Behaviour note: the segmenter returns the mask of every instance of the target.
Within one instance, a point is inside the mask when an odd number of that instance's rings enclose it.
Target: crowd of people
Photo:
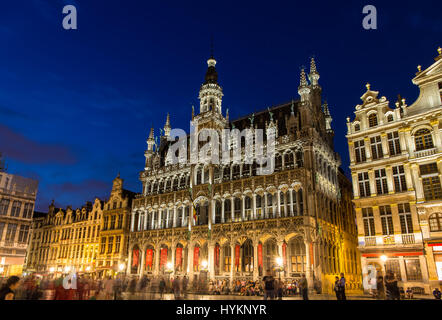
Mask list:
[[[270,269],[261,280],[254,281],[244,279],[235,281],[231,284],[229,279],[209,281],[204,277],[195,277],[191,283],[187,276],[129,277],[122,275],[100,279],[93,279],[87,276],[75,275],[70,277],[62,276],[58,277],[35,275],[30,275],[21,279],[15,276],[8,278],[0,278],[0,300],[37,300],[41,299],[48,300],[121,300],[164,299],[167,293],[169,298],[180,299],[189,299],[188,295],[226,295],[259,296],[270,300],[299,295],[305,300],[309,299],[309,289],[307,280],[304,273],[300,279],[290,280],[282,280],[274,277]],[[377,279],[376,288],[372,293],[376,299],[398,300],[402,298],[413,299],[414,295],[412,288],[403,289],[398,287],[398,281],[394,273],[388,272],[385,277],[379,276]],[[346,284],[344,273],[335,277],[334,289],[337,300],[346,300]],[[441,300],[441,291],[437,288],[432,292],[435,299]],[[313,289],[320,293],[316,282]]]

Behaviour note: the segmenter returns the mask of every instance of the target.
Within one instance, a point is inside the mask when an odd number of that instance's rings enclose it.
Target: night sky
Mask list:
[[[299,72],[302,65],[309,66],[310,56],[315,56],[321,77],[319,81],[333,117],[336,149],[341,154],[344,170],[348,171],[348,153],[346,141],[346,117],[352,115],[368,82],[394,105],[399,93],[411,104],[418,97],[418,90],[411,82],[419,63],[425,68],[432,64],[442,40],[441,1],[269,1],[261,3],[257,1],[133,1],[14,0],[0,3],[0,150],[6,158],[9,172],[38,179],[40,183],[36,209],[45,212],[52,198],[57,205],[77,207],[97,197],[108,198],[113,178],[120,172],[127,189],[141,193],[138,175],[143,168],[146,140],[152,124],[157,135],[164,124],[168,110],[171,114],[171,126],[188,130],[192,104],[199,110],[198,94],[207,66],[206,61],[210,54],[210,38],[214,37],[214,51],[220,83],[224,91],[223,114],[228,107],[231,119],[298,98]],[[78,30],[63,30],[62,25],[62,7],[67,4],[74,4],[78,11]],[[378,29],[367,31],[362,28],[362,8],[367,4],[375,5],[378,12]]]

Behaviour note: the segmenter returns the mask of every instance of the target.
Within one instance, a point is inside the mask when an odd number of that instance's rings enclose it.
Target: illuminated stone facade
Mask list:
[[[81,208],[74,210],[70,207],[65,210],[60,209],[51,204],[49,208],[49,212],[45,214],[40,214],[34,217],[32,224],[32,233],[27,254],[26,267],[26,272],[51,273],[57,275],[68,272],[75,271],[82,273],[94,274],[96,270],[96,261],[98,253],[100,227],[103,210],[103,202],[96,198],[93,203],[89,202]]]
[[[129,226],[131,207],[135,193],[123,189],[123,181],[119,176],[114,180],[110,198],[104,204],[100,233],[100,241],[96,269],[99,277],[112,276],[119,272],[126,272],[129,231]]]
[[[362,266],[373,265],[380,271],[391,270],[401,279],[400,284],[405,287],[414,287],[418,291],[431,292],[433,287],[439,287],[442,279],[442,194],[441,185],[442,163],[442,145],[440,132],[442,116],[441,99],[442,93],[442,54],[439,48],[439,55],[431,66],[422,71],[419,65],[419,70],[412,82],[420,88],[420,94],[416,102],[408,106],[403,98],[399,98],[392,109],[385,97],[379,97],[379,92],[372,90],[367,83],[367,90],[361,98],[363,102],[356,106],[354,121],[347,119],[349,147],[359,239],[359,246],[362,256]]]
[[[327,104],[322,102],[318,71],[312,58],[309,77],[302,69],[298,92],[302,99],[282,104],[230,122],[228,112],[222,114],[222,92],[215,67],[216,62],[213,57],[208,60],[208,69],[199,93],[200,113],[195,115],[192,109],[192,121],[198,134],[203,128],[215,129],[220,135],[223,129],[251,129],[253,133],[260,128],[266,132],[266,142],[275,127],[276,141],[275,170],[273,174],[257,176],[258,163],[247,164],[243,161],[220,164],[206,162],[170,164],[167,151],[171,144],[166,140],[171,133],[169,114],[160,143],[156,143],[153,128],[147,141],[146,164],[139,177],[143,184],[143,192],[133,202],[127,272],[132,275],[187,274],[191,280],[196,276],[214,279],[259,279],[268,270],[280,271],[277,261],[282,261],[281,278],[294,279],[305,273],[311,287],[319,280],[324,291],[332,292],[333,277],[343,271],[347,276],[347,290],[358,291],[361,287],[360,258],[357,249],[357,236],[354,211],[351,204],[352,192],[350,183],[340,170],[340,157],[334,152],[332,122]],[[241,144],[241,156],[254,158],[254,154],[245,154],[245,145]],[[188,150],[184,160],[190,160],[192,153]]]
[[[0,276],[21,275],[26,253],[34,208],[38,186],[38,182],[36,180],[25,178],[5,172],[2,163],[0,153]]]

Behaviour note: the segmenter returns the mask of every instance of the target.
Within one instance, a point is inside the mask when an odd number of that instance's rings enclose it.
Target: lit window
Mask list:
[[[430,130],[426,129],[419,129],[415,134],[415,139],[416,151],[424,150],[426,149],[430,149],[434,147],[433,141]]]
[[[433,213],[429,218],[430,231],[434,232],[437,231],[442,231],[442,213]]]
[[[377,116],[374,112],[373,114],[369,115],[368,119],[369,121],[369,127],[373,127],[378,125],[378,121]]]

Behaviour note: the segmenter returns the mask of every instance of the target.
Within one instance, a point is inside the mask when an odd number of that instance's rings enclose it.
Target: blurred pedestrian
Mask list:
[[[19,285],[20,278],[16,276],[11,276],[6,282],[0,290],[0,300],[14,300],[15,296],[15,292]]]
[[[302,294],[303,300],[309,300],[308,295],[308,283],[305,274],[302,274],[302,276],[300,282],[300,289]]]

